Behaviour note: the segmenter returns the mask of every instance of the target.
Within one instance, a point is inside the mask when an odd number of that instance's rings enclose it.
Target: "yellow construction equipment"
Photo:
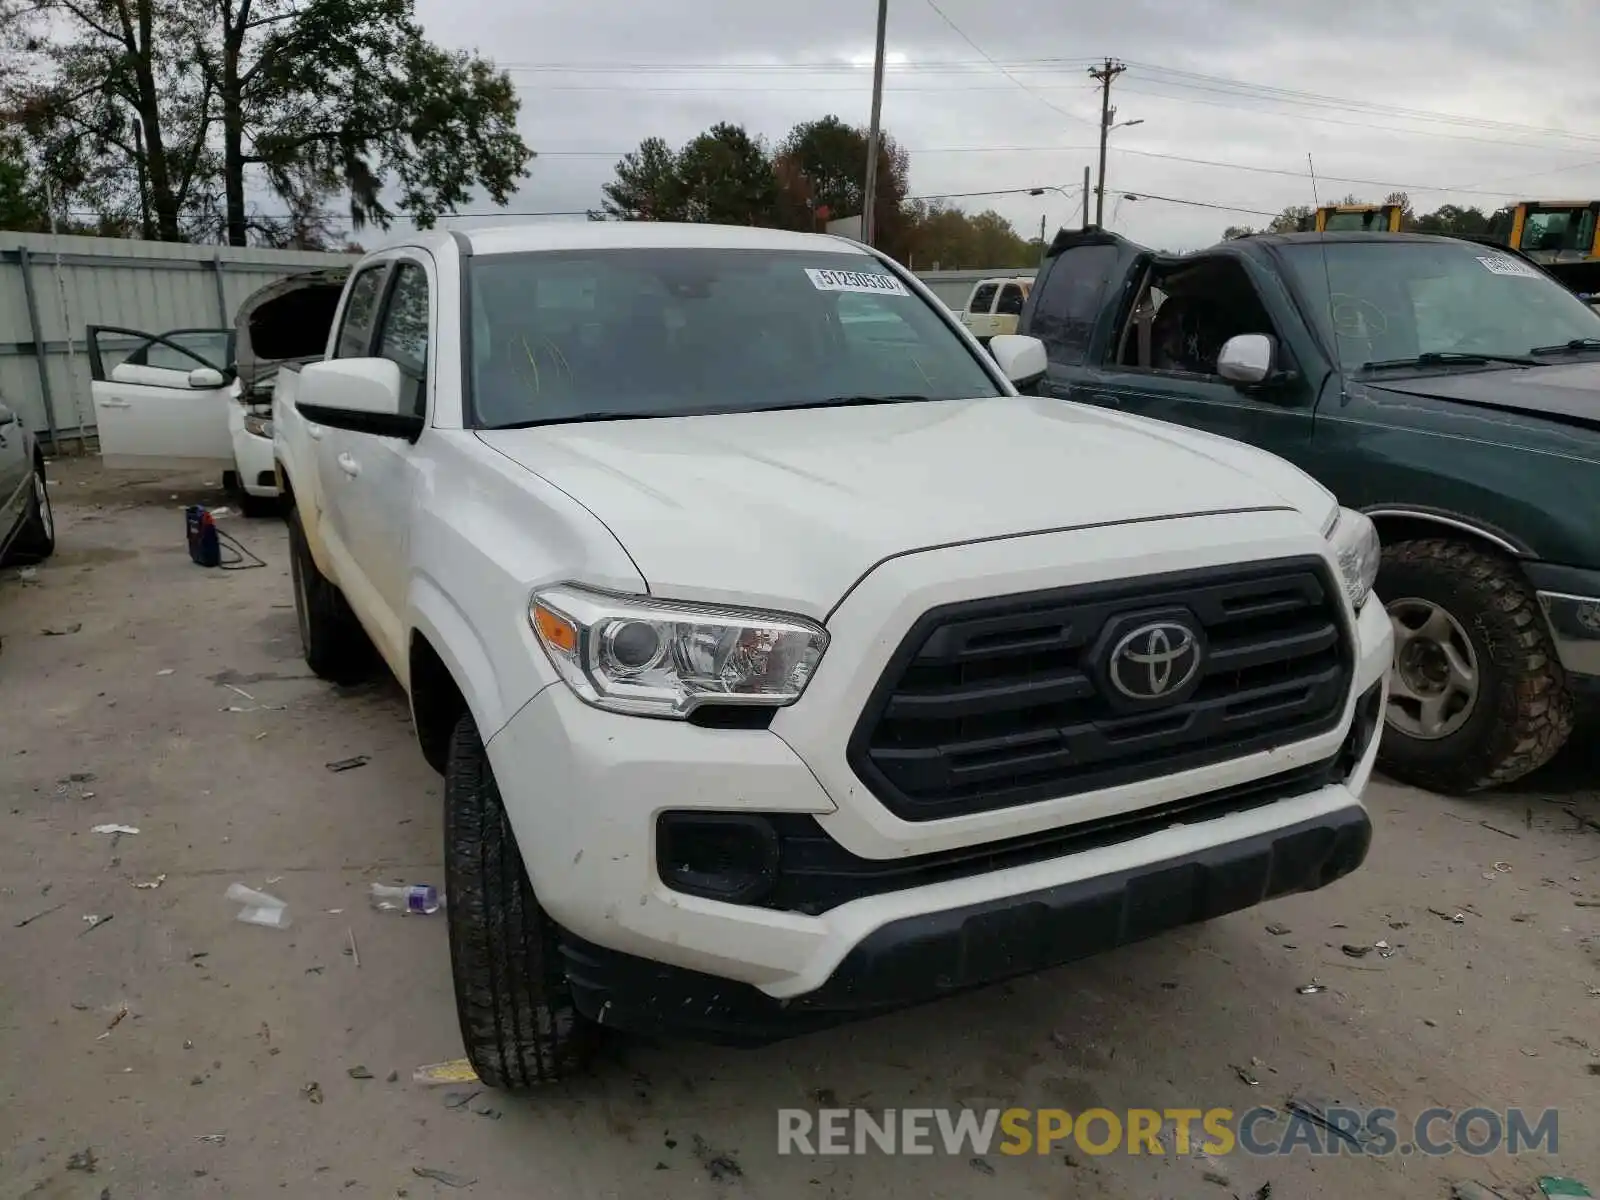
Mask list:
[[[1578,200],[1574,201],[1526,201],[1517,203],[1512,210],[1508,243],[1541,263],[1583,261],[1600,257],[1600,200]]]
[[[1561,201],[1522,201],[1511,207],[1509,230],[1503,226],[1496,232],[1504,236],[1506,244],[1531,258],[1574,291],[1588,298],[1600,291],[1600,200],[1565,200]]]
[[[1320,206],[1315,212],[1308,231],[1325,232],[1357,231],[1376,232],[1401,232],[1404,212],[1400,205],[1386,204],[1380,205],[1347,204]]]

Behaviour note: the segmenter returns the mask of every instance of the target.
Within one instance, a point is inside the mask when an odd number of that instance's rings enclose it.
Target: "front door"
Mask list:
[[[1156,259],[1101,350],[1095,380],[1098,402],[1134,414],[1191,427],[1257,446],[1303,465],[1309,461],[1315,406],[1314,388],[1299,365],[1311,348],[1287,339],[1262,299],[1262,287],[1248,258],[1224,255],[1187,258],[1178,264]],[[1260,384],[1239,384],[1218,373],[1221,350],[1232,337],[1246,334],[1266,334],[1274,344],[1273,376]]]
[[[179,330],[158,334],[122,328],[91,326],[88,331],[93,403],[102,459],[107,467],[199,470],[232,468],[234,456],[228,421],[233,334],[231,330]]]

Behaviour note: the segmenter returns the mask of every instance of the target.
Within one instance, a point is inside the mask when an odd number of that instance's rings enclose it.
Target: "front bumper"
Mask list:
[[[1600,680],[1600,572],[1542,564],[1529,564],[1527,570],[1549,627],[1558,659],[1568,674],[1586,680]]]
[[[280,494],[275,468],[273,440],[249,432],[244,425],[245,407],[237,403],[233,403],[229,415],[230,431],[240,486],[247,495],[260,498],[277,498]]]
[[[1221,916],[1279,895],[1321,888],[1356,869],[1366,856],[1372,829],[1364,808],[1351,800],[1302,821],[1108,874],[1091,874],[1000,898],[906,916],[879,926],[855,945],[819,988],[792,999],[777,998],[754,987],[607,949],[569,936],[562,945],[575,1004],[589,1018],[638,1033],[683,1036],[727,1044],[756,1045],[900,1008],[1081,959],[1188,924]]]
[[[1371,833],[1360,799],[1372,772],[1393,634],[1380,603],[1371,599],[1353,619],[1353,684],[1340,725],[1315,738],[1122,787],[947,820],[898,821],[841,767],[843,738],[817,722],[853,722],[850,679],[877,669],[853,654],[851,626],[863,607],[831,619],[840,674],[827,681],[820,670],[805,698],[766,729],[722,729],[618,715],[591,708],[560,683],[544,689],[489,740],[488,751],[538,899],[563,931],[568,970],[581,1011],[607,1024],[733,1041],[762,1041],[1050,966],[1280,895],[1324,886],[1360,865]],[[888,887],[861,888],[818,911],[717,900],[666,886],[658,859],[660,818],[685,809],[814,823],[841,857],[909,875]],[[995,857],[993,869],[916,871],[952,855],[1149,813],[1157,816],[1115,835],[1065,844],[1058,853]],[[1214,796],[1226,802],[1166,817],[1166,806]],[[1234,788],[1253,791],[1248,805],[1228,800]],[[838,763],[816,749],[832,745]]]

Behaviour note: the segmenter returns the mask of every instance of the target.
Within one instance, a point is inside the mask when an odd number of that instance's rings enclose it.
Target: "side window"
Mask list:
[[[998,303],[995,311],[1000,314],[1020,316],[1025,298],[1021,287],[1016,284],[1007,284],[1001,291]]]
[[[380,328],[377,355],[395,362],[400,367],[402,382],[402,412],[422,416],[426,410],[426,392],[425,388],[429,333],[429,291],[425,270],[417,262],[403,261],[397,264]]]
[[[1084,362],[1101,308],[1108,281],[1114,273],[1120,287],[1122,277],[1119,268],[1125,252],[1117,245],[1087,245],[1065,250],[1049,264],[1048,274],[1032,289],[1030,319],[1024,323],[1028,334],[1039,338],[1045,343],[1051,362],[1076,366]]]
[[[369,354],[370,334],[379,299],[382,283],[387,270],[387,264],[378,264],[362,271],[353,281],[343,315],[335,354],[335,358],[364,357]]]
[[[997,289],[996,284],[986,283],[978,287],[970,300],[968,309],[970,313],[983,315],[991,312]]]

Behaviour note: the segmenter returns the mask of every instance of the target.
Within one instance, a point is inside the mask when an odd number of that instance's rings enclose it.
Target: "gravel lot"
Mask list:
[[[1600,798],[1600,722],[1588,718],[1563,759],[1514,792],[1461,802],[1379,782],[1367,797],[1379,831],[1368,866],[1338,885],[1004,987],[756,1052],[631,1042],[613,1045],[594,1079],[527,1099],[414,1085],[413,1068],[459,1055],[443,918],[397,918],[368,910],[369,881],[440,881],[440,783],[415,750],[402,697],[391,682],[344,693],[310,678],[299,658],[282,525],[271,521],[224,521],[268,565],[233,573],[192,567],[183,547],[180,501],[216,497],[192,481],[109,475],[70,461],[56,469],[60,552],[29,582],[0,578],[0,919],[0,1197],[313,1196],[765,1197],[1263,1197],[1448,1197],[1450,1179],[1473,1179],[1527,1197],[1538,1174],[1574,1175],[1600,1192]],[[1163,1156],[779,1157],[775,1109],[827,1106],[1281,1107],[1292,1095],[1394,1108],[1413,1116],[1432,1106],[1561,1108],[1560,1153],[1486,1157],[1278,1158]],[[294,922],[286,931],[240,925],[223,891],[235,880],[284,897]],[[1381,939],[1395,952],[1350,958],[1339,947]],[[91,833],[108,821],[139,827],[136,836]],[[416,1175],[417,1166],[452,1173],[465,1188]],[[357,754],[371,762],[337,774],[324,765]]]

